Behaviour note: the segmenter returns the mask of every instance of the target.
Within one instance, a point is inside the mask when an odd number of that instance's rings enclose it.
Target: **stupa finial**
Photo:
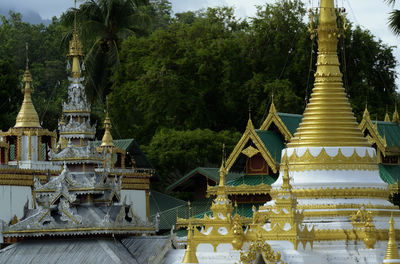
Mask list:
[[[331,146],[340,147],[344,146],[365,147],[371,147],[367,140],[363,135],[358,125],[353,113],[344,88],[342,78],[337,50],[339,31],[337,23],[336,11],[334,5],[334,0],[320,0],[320,6],[319,21],[317,30],[318,42],[318,55],[314,86],[311,96],[304,113],[302,122],[287,147],[320,147]]]
[[[69,43],[69,52],[67,56],[72,59],[72,70],[71,68],[73,78],[80,78],[82,73],[80,72],[84,69],[81,69],[80,61],[83,57],[83,50],[81,41],[79,39],[77,28],[77,15],[76,0],[73,2],[75,3],[74,14],[74,24],[73,29],[72,38]]]
[[[17,116],[16,121],[15,128],[26,127],[31,127],[40,128],[39,118],[31,99],[31,95],[33,92],[32,84],[33,80],[32,81],[32,76],[29,70],[29,55],[28,57],[29,50],[29,46],[26,42],[26,68],[23,76],[24,90],[23,88],[24,94],[24,99],[20,110]]]
[[[386,110],[385,117],[384,121],[387,122],[391,122],[390,119],[388,112],[388,107],[386,104]]]
[[[395,103],[395,110],[393,114],[392,121],[393,122],[399,122],[400,120],[399,114],[397,108],[397,103]]]
[[[105,131],[103,136],[102,141],[101,147],[114,147],[113,139],[111,133],[111,120],[109,117],[109,108],[108,97],[106,100],[106,115],[104,123]]]

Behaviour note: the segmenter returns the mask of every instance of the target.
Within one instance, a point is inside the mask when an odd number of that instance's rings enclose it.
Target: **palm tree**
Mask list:
[[[400,10],[396,9],[390,13],[389,19],[389,23],[388,24],[390,28],[396,35],[400,35]],[[384,1],[390,5],[394,6],[394,5],[396,2],[396,0],[386,0]]]
[[[123,40],[128,37],[135,34],[140,35],[145,33],[149,23],[149,16],[146,14],[149,6],[149,0],[84,0],[78,9],[72,8],[62,15],[63,24],[72,29],[75,12],[76,12],[79,29],[82,40],[87,49],[87,53],[86,62],[88,71],[86,75],[87,85],[87,92],[92,101],[103,102],[110,89],[110,78],[113,68],[119,66],[119,51]],[[67,40],[71,33],[66,36]]]

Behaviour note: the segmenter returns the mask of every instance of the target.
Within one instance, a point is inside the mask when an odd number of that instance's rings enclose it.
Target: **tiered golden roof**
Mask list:
[[[41,128],[39,121],[39,118],[31,99],[31,95],[33,91],[32,86],[32,78],[31,74],[29,70],[29,60],[27,55],[26,62],[26,68],[25,72],[23,76],[23,82],[25,86],[24,89],[24,99],[20,110],[17,116],[16,123],[14,128]],[[26,45],[26,50],[28,55],[28,45]]]
[[[302,122],[287,147],[350,146],[356,146],[369,147],[369,144],[362,134],[359,128],[344,90],[337,52],[338,37],[339,31],[336,22],[336,11],[334,7],[334,0],[321,0],[320,9],[319,23],[317,31],[318,37],[318,51],[317,67],[314,86],[310,101],[305,110]]]

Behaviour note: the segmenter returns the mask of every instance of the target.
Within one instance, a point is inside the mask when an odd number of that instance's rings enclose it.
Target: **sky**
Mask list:
[[[383,0],[335,0],[339,6],[345,7],[349,18],[354,24],[359,25],[364,29],[370,30],[374,35],[385,43],[390,46],[400,46],[400,37],[394,36],[387,26],[387,19],[392,8],[385,4]],[[261,5],[267,2],[271,3],[275,0],[169,0],[171,1],[174,12],[179,12],[217,6],[234,6],[238,17],[254,16],[256,10],[256,5]],[[14,9],[20,12],[26,11],[38,13],[44,19],[49,19],[54,16],[58,16],[64,11],[73,5],[73,0],[0,0],[0,9]],[[314,7],[318,6],[318,0],[303,0],[307,7]],[[395,48],[395,55],[400,63],[400,48]],[[400,77],[397,82],[400,89]],[[400,68],[398,65],[397,70],[400,75]],[[400,8],[400,3],[395,7]]]

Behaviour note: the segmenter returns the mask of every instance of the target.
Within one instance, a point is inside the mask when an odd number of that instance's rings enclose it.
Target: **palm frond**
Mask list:
[[[390,29],[392,30],[394,34],[399,35],[400,35],[400,10],[395,10],[390,13],[389,20],[388,24]]]

